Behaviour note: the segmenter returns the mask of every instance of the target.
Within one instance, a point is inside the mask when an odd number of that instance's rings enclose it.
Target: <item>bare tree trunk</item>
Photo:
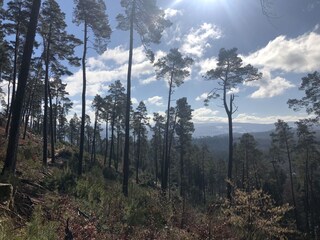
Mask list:
[[[111,135],[110,148],[109,165],[109,169],[111,166],[112,160],[114,157],[114,129],[116,114],[115,108],[116,106],[116,100],[115,100],[113,108],[112,116],[111,127]]]
[[[106,125],[106,146],[105,151],[104,162],[104,166],[106,166],[108,151],[108,116],[107,114]]]
[[[93,135],[92,146],[91,150],[92,148],[91,155],[91,163],[95,162],[96,161],[95,157],[96,147],[96,138],[97,124],[98,116],[98,112],[96,112],[95,117],[94,126]]]
[[[51,139],[51,158],[52,163],[55,163],[55,133],[54,128],[55,130],[54,123],[53,108],[52,101],[52,97],[50,87],[48,83],[49,102],[49,108],[50,114],[49,112],[50,118],[50,127],[51,131],[50,135]]]
[[[27,82],[29,71],[32,53],[38,19],[39,12],[41,3],[41,0],[33,0],[33,4],[26,38],[19,75],[18,80],[18,85],[17,90],[16,97],[13,103],[12,121],[10,127],[8,143],[7,152],[2,174],[5,174],[6,172],[14,174],[16,167],[16,156],[18,148],[19,136],[19,129],[21,120],[22,110]]]
[[[290,152],[288,142],[286,137],[286,146],[287,156],[289,164],[290,182],[292,198],[294,210],[295,217],[297,230],[298,229],[300,229],[298,213],[297,208],[295,196],[294,189],[293,180],[292,165],[292,161]]]
[[[133,46],[133,25],[135,9],[135,2],[133,2],[133,3],[130,22],[130,33],[129,54],[128,68],[127,79],[127,97],[126,105],[125,126],[125,141],[124,152],[123,173],[123,192],[124,196],[128,197],[128,192],[129,170],[129,161],[130,129],[130,117],[131,95],[131,74],[132,68]]]
[[[81,121],[80,140],[79,158],[78,171],[78,176],[82,175],[83,169],[83,164],[84,144],[85,126],[85,122],[86,102],[86,64],[87,44],[87,39],[88,41],[87,32],[87,22],[85,19],[84,24],[84,37],[83,41],[84,43],[83,52],[82,63],[83,77],[83,81],[82,100],[82,110]]]
[[[13,72],[12,85],[11,101],[11,105],[9,109],[8,107],[8,115],[6,127],[5,131],[6,137],[8,137],[9,127],[10,125],[13,108],[13,104],[15,96],[16,90],[15,91],[16,87],[17,69],[17,63],[18,53],[20,42],[20,38],[19,40],[20,34],[20,30],[19,32],[20,24],[20,20],[18,20],[16,27],[15,43],[14,52]],[[21,13],[21,3],[19,3],[19,13]],[[9,102],[8,100],[8,104],[9,106]]]
[[[228,170],[228,180],[229,182],[227,184],[227,196],[230,201],[231,201],[232,195],[231,197],[232,187],[231,183],[232,179],[232,172],[233,154],[233,134],[232,115],[232,107],[234,96],[232,95],[230,96],[230,100],[229,109],[227,106],[225,101],[225,109],[228,116],[229,137],[229,151]],[[225,92],[224,94],[226,94]]]
[[[162,179],[161,186],[162,191],[165,193],[168,186],[168,182],[169,164],[169,130],[170,112],[170,108],[172,91],[173,79],[173,72],[171,72],[171,76],[169,84],[169,90],[167,108],[167,118],[165,132],[165,141],[164,158],[163,162],[164,162]]]

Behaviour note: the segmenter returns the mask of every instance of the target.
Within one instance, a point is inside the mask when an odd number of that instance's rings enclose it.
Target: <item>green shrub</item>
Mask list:
[[[31,240],[54,240],[58,239],[57,229],[59,224],[58,223],[53,221],[49,221],[42,216],[42,210],[40,207],[36,207],[34,212],[30,223],[28,223],[27,227],[26,238],[24,239]]]
[[[5,215],[3,218],[1,216],[0,221],[0,240],[6,240],[10,239],[12,240],[17,238],[14,238],[13,231],[14,226],[13,225],[6,217]],[[3,214],[0,210],[0,213],[3,217]]]
[[[118,174],[114,168],[111,168],[107,167],[103,169],[103,175],[106,179],[111,180],[116,180],[118,176]]]
[[[45,179],[43,183],[44,186],[48,189],[54,191],[52,190],[57,190],[62,193],[73,193],[74,190],[73,190],[76,185],[76,175],[69,170],[67,169],[68,170],[61,171],[57,171],[52,175],[54,176]]]

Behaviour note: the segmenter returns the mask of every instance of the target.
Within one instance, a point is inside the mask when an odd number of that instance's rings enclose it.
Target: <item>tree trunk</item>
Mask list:
[[[304,182],[305,188],[305,205],[306,223],[306,227],[307,233],[309,236],[310,232],[310,208],[309,191],[309,180],[308,182],[309,176],[309,150],[307,146],[306,153],[305,170],[305,184]]]
[[[204,163],[205,159],[205,154],[203,150],[202,163],[202,180],[203,190],[202,188],[203,192],[203,202],[205,206],[206,203],[206,193],[205,178],[205,167]]]
[[[22,110],[24,98],[29,71],[32,53],[38,19],[39,12],[41,3],[41,0],[33,0],[32,10],[31,12],[25,44],[22,59],[18,80],[18,84],[16,96],[14,100],[13,105],[12,119],[10,127],[8,143],[7,152],[2,174],[4,174],[7,172],[14,174],[16,167],[16,156],[18,148],[19,134],[19,128],[21,120]]]
[[[140,124],[142,123],[139,123],[138,137],[137,144],[137,153],[136,168],[136,182],[138,185],[139,181],[139,169],[140,165],[139,167],[140,161],[140,151],[141,147],[140,149],[141,141],[141,126]]]
[[[86,98],[86,63],[87,43],[87,39],[88,41],[87,34],[87,22],[85,19],[84,24],[84,37],[83,41],[84,43],[83,52],[82,63],[83,77],[83,81],[82,100],[82,113],[81,122],[80,141],[79,158],[78,171],[78,176],[82,175],[83,169],[83,162],[84,144],[85,126]]]
[[[168,186],[168,182],[169,162],[169,138],[169,130],[170,112],[170,108],[172,91],[173,79],[173,70],[171,73],[171,76],[169,84],[169,90],[167,108],[167,117],[165,133],[165,139],[164,159],[163,164],[164,162],[163,170],[163,174],[162,178],[161,187],[162,191],[165,193]]]
[[[109,169],[111,166],[112,160],[114,157],[114,129],[116,114],[116,109],[115,111],[116,105],[116,100],[115,100],[113,108],[112,116],[111,129],[111,135],[110,148],[109,165]]]
[[[16,86],[17,70],[17,63],[18,53],[20,42],[19,38],[20,36],[20,30],[19,32],[20,25],[20,21],[18,20],[16,27],[15,43],[14,52],[13,70],[13,74],[12,81],[13,79],[12,86],[11,101],[11,105],[9,109],[8,107],[8,117],[5,131],[6,137],[8,136],[9,128],[10,125],[13,108],[13,104],[15,96],[16,90],[15,91]],[[19,13],[21,13],[21,4],[20,2],[19,9]],[[9,105],[9,100],[8,103]]]
[[[49,79],[49,69],[50,55],[51,35],[51,31],[52,25],[50,24],[48,36],[48,38],[43,41],[45,46],[45,42],[47,45],[45,49],[45,54],[46,58],[45,59],[45,71],[44,90],[44,107],[43,126],[43,164],[46,168],[47,166],[47,161],[48,155],[47,157],[48,151],[48,145],[47,147],[48,141],[48,126],[47,122],[48,118],[48,99]]]
[[[228,169],[228,173],[227,177],[229,182],[227,184],[227,196],[230,201],[232,197],[231,195],[232,191],[232,187],[231,183],[232,179],[232,173],[233,155],[233,131],[232,114],[232,110],[231,106],[233,105],[230,105],[230,110],[231,111],[227,112],[228,116],[228,120],[229,136],[229,152]],[[230,99],[230,103],[232,104],[232,96]]]
[[[133,1],[133,3],[130,22],[130,33],[129,54],[128,68],[127,79],[127,97],[126,105],[125,126],[125,140],[124,153],[123,174],[123,192],[124,196],[128,197],[128,192],[129,170],[129,156],[130,134],[130,117],[131,95],[131,72],[132,68],[133,46],[133,25],[135,9],[135,1]]]
[[[92,146],[91,150],[92,148],[91,155],[91,163],[95,162],[96,158],[95,160],[96,144],[96,136],[97,126],[98,116],[98,112],[96,112],[95,117],[94,126],[93,135]]]
[[[53,108],[52,101],[52,97],[50,87],[48,83],[49,102],[50,108],[49,107],[50,114],[49,112],[50,118],[50,126],[51,134],[50,132],[51,142],[51,159],[52,163],[55,163],[55,133],[54,128],[55,130],[54,123]]]
[[[117,173],[118,171],[119,162],[120,152],[120,137],[121,139],[120,134],[121,136],[120,125],[119,126],[118,124],[117,129],[117,150],[115,162],[115,166]],[[119,118],[119,125],[120,124],[120,120]]]
[[[105,151],[104,162],[104,166],[106,166],[108,151],[108,116],[107,114],[106,125],[106,146]]]
[[[298,230],[300,229],[299,222],[297,207],[296,202],[294,190],[293,180],[292,165],[292,161],[290,152],[289,147],[288,141],[286,136],[286,146],[287,156],[289,164],[290,182],[292,197],[293,204],[295,217],[296,222],[296,226]]]

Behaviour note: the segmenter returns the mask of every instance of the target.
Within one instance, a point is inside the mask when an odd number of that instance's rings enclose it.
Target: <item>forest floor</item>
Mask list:
[[[124,197],[121,192],[121,174],[111,168],[105,168],[100,164],[99,157],[95,164],[86,162],[85,173],[79,178],[75,173],[77,158],[77,149],[67,144],[57,144],[56,162],[52,164],[49,158],[46,170],[42,165],[42,144],[41,137],[28,133],[25,140],[20,140],[17,161],[17,169],[15,178],[8,179],[14,188],[14,205],[10,209],[0,203],[0,239],[73,239],[66,237],[72,233],[74,239],[95,239],[99,240],[108,239],[219,239],[238,239],[232,235],[228,226],[217,218],[213,219],[206,214],[207,210],[191,206],[187,204],[182,215],[182,201],[178,194],[172,193],[171,198],[162,195],[159,189],[154,186],[149,186],[143,180],[141,185],[130,181],[129,197]],[[0,126],[0,169],[2,169],[5,156],[6,144],[4,128]],[[9,181],[0,178],[0,182]]]

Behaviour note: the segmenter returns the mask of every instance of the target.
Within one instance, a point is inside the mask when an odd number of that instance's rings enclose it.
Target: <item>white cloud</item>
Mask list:
[[[208,92],[206,92],[204,93],[199,96],[197,96],[195,100],[198,101],[204,101],[208,96]]]
[[[239,123],[249,123],[266,124],[270,124],[274,123],[279,119],[281,119],[287,122],[292,122],[309,117],[311,117],[304,114],[298,115],[283,115],[263,116],[259,116],[243,113],[236,115],[233,121]]]
[[[192,112],[193,118],[192,116],[193,121],[197,123],[212,122],[225,122],[225,119],[226,118],[217,116],[217,115],[219,112],[220,111],[215,111],[205,107],[201,107],[203,108],[194,109],[193,114]]]
[[[151,97],[146,100],[147,103],[158,106],[162,106],[163,104],[163,97],[159,96],[153,96],[155,97]]]
[[[139,101],[135,98],[131,98],[131,101],[133,105],[138,105],[139,103]]]
[[[183,36],[181,28],[181,25],[178,23],[177,23],[172,26],[164,31],[163,35],[164,41],[168,46],[171,46],[182,41],[182,36]]]
[[[287,122],[292,122],[297,121],[300,119],[304,119],[308,117],[310,117],[303,113],[299,114],[291,115],[280,115],[262,116],[258,116],[254,114],[243,113],[239,113],[239,114],[234,116],[233,121],[235,123],[246,123],[267,124],[271,124],[275,123],[278,119],[281,119]],[[222,116],[217,114],[220,112],[211,110],[208,108],[202,107],[204,108],[199,108],[194,110],[193,113],[193,121],[196,123],[227,123],[228,121],[227,117],[222,115]]]
[[[164,10],[165,16],[166,19],[175,17],[176,16],[182,16],[183,14],[184,13],[180,10],[169,8],[168,8]]]
[[[196,63],[196,66],[200,68],[199,74],[204,75],[206,74],[206,72],[217,67],[217,64],[218,62],[216,57],[212,57],[214,58],[209,58],[201,60]]]
[[[112,49],[109,49],[99,56],[88,58],[87,63],[87,96],[92,96],[105,93],[108,89],[108,85],[116,80],[122,80],[125,87],[126,84],[127,72],[128,51],[121,46],[118,46]],[[139,79],[145,79],[139,82],[146,84],[153,82],[150,80],[152,79],[156,80],[155,73],[153,66],[147,58],[144,51],[144,48],[141,46],[134,49],[134,57],[132,69],[132,77]],[[80,69],[71,76],[64,78],[67,85],[66,89],[69,93],[71,97],[82,94],[82,70]],[[165,54],[161,51],[155,53],[157,59]]]
[[[158,80],[157,79],[155,76],[150,76],[152,77],[142,79],[138,81],[143,85],[147,85]]]
[[[265,68],[267,68],[271,71],[279,70],[287,72],[303,73],[318,70],[319,66],[320,58],[320,34],[315,32],[311,32],[302,35],[295,38],[290,39],[285,36],[279,36],[273,40],[268,43],[265,47],[249,55],[244,57],[244,61],[247,63]]]
[[[245,83],[245,85],[259,87],[259,89],[251,94],[250,97],[253,98],[271,98],[282,94],[288,89],[289,89],[296,86],[284,78],[277,76],[279,77],[272,78],[271,73],[266,70],[262,70],[263,76],[261,80],[249,82]]]
[[[182,52],[192,55],[196,57],[202,57],[203,54],[205,49],[210,47],[211,46],[209,42],[209,41],[214,39],[218,39],[222,37],[222,31],[216,26],[212,24],[208,23],[203,23],[198,29],[192,28],[190,30],[189,34],[188,34],[183,38],[185,39],[183,44],[181,48]]]
[[[82,105],[81,101],[73,101],[74,104],[72,110],[68,116],[69,116],[69,118],[73,117],[73,116],[75,112],[80,119],[82,110]],[[86,101],[86,114],[89,115],[91,121],[91,125],[94,121],[95,117],[95,112],[92,107],[92,100],[88,99]]]
[[[128,59],[128,52],[124,47],[120,45],[112,49],[108,49],[98,58],[102,61],[104,61],[111,60],[117,64],[123,64],[127,63]],[[136,49],[135,50],[136,52]]]
[[[238,87],[236,88],[232,88],[226,93],[229,94],[236,94],[240,92],[240,88]]]

